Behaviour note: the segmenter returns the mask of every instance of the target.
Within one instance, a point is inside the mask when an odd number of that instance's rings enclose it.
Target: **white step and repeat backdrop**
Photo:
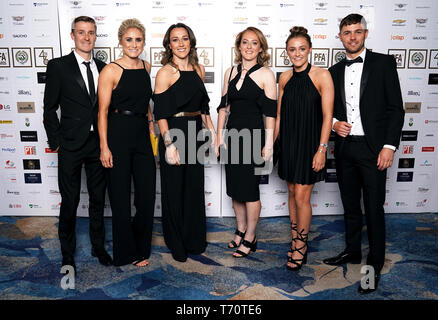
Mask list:
[[[392,54],[396,57],[406,113],[400,150],[396,152],[394,166],[388,170],[386,212],[437,212],[438,169],[438,0],[410,0],[380,1],[364,0],[333,1],[275,0],[219,1],[211,0],[113,1],[105,0],[75,1],[69,0],[21,1],[5,0],[0,3],[0,215],[58,215],[61,201],[57,184],[57,155],[49,152],[42,122],[45,67],[49,59],[70,53],[74,44],[69,35],[72,18],[86,14],[96,19],[98,36],[94,55],[107,63],[119,58],[117,31],[122,19],[136,17],[146,26],[146,45],[143,57],[152,63],[152,84],[160,65],[160,55],[164,33],[172,23],[183,22],[196,32],[199,60],[206,68],[206,86],[211,99],[212,119],[216,123],[215,107],[219,104],[224,71],[232,64],[234,39],[237,33],[249,26],[254,26],[262,30],[268,40],[271,56],[270,66],[277,75],[291,67],[284,49],[284,42],[292,26],[301,25],[308,29],[314,45],[310,60],[314,65],[327,68],[343,58],[344,51],[337,35],[340,19],[353,11],[366,16],[370,31],[366,46],[376,52]],[[206,211],[208,216],[234,216],[230,200],[225,192],[225,177],[223,168],[216,164],[206,165],[205,176]],[[333,143],[330,141],[327,180],[316,184],[311,199],[314,214],[343,214],[334,166]],[[288,214],[287,199],[287,187],[274,170],[261,186],[262,216],[279,216]],[[78,215],[87,216],[88,199],[84,176]],[[161,215],[159,170],[157,171],[156,216]],[[107,202],[106,215],[112,214]]]

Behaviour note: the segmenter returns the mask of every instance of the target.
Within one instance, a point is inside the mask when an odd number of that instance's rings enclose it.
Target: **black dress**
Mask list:
[[[149,136],[149,128],[147,120],[147,109],[152,93],[150,77],[146,69],[125,69],[119,65],[123,71],[117,87],[113,90],[108,120],[108,144],[113,157],[113,168],[107,169],[108,175],[108,193],[112,211],[113,246],[114,264],[118,266],[128,264],[137,260],[147,259],[150,255],[153,219],[155,202],[156,172],[155,162]],[[136,208],[136,214],[131,220],[131,177],[133,177],[134,185],[134,204]]]
[[[204,142],[196,139],[197,135],[202,128],[202,121],[200,113],[209,115],[209,98],[203,82],[196,71],[179,71],[181,77],[163,93],[153,95],[155,120],[166,119],[171,134],[176,130],[184,134],[174,138],[181,160],[179,166],[168,164],[165,158],[166,147],[160,136],[159,147],[161,187],[162,221],[164,239],[175,260],[184,262],[189,254],[200,254],[204,252],[207,246],[206,237],[206,227],[204,187],[204,164],[203,159],[197,159],[197,151]],[[182,112],[189,113],[199,113],[196,115],[181,115]],[[181,136],[184,146],[178,141]]]
[[[260,200],[259,184],[261,175],[255,175],[255,168],[260,167],[264,165],[261,155],[262,149],[265,143],[265,135],[263,115],[270,117],[276,117],[276,101],[266,97],[264,90],[259,87],[249,75],[263,66],[256,64],[247,72],[239,90],[237,90],[236,85],[241,76],[241,65],[237,66],[237,75],[230,81],[228,89],[228,102],[230,105],[230,113],[227,124],[227,135],[225,139],[227,146],[227,155],[228,160],[225,165],[226,179],[226,191],[228,196],[235,200],[242,202],[251,202]],[[226,107],[225,96],[224,96],[218,109]],[[235,129],[240,136],[237,143]]]
[[[281,104],[281,111],[280,134],[281,151],[279,161],[278,171],[280,178],[289,182],[307,185],[313,184],[324,179],[325,175],[325,168],[318,172],[314,172],[312,168],[313,157],[319,148],[322,123],[322,116],[321,97],[308,74],[311,68],[310,62],[304,71],[298,72],[294,70],[292,76],[285,86]]]

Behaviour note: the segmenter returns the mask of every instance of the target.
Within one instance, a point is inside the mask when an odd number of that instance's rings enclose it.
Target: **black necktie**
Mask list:
[[[96,94],[95,93],[95,88],[93,75],[90,66],[90,62],[85,62],[84,60],[83,65],[84,63],[87,68],[87,75],[88,81],[89,93],[92,103],[94,103]]]
[[[356,57],[357,58],[351,60],[345,59],[344,62],[346,66],[349,66],[355,63],[363,63],[363,60],[361,56],[360,56]]]

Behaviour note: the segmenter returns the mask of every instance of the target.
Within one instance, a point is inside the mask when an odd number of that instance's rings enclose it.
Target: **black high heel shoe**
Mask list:
[[[308,244],[307,246],[308,237],[308,233],[303,233],[304,229],[300,232],[298,232],[296,240],[301,240],[304,244],[303,246],[299,248],[294,248],[296,249],[292,251],[294,252],[297,251],[301,254],[302,258],[300,259],[293,259],[292,257],[288,257],[288,262],[295,264],[295,267],[292,267],[286,264],[286,266],[289,270],[296,271],[300,270],[304,264],[308,263],[307,262]],[[301,250],[303,250],[305,247],[306,251],[304,254]]]
[[[256,252],[257,247],[257,243],[256,236],[252,242],[243,239],[241,243],[241,245],[242,245],[250,249],[251,250],[247,253],[244,252],[240,250],[237,250],[234,252],[240,255],[238,256],[233,255],[233,257],[238,258],[242,258],[248,256],[251,251],[254,252]]]
[[[287,255],[288,257],[292,257],[293,251],[295,251],[295,249],[293,249],[293,245],[296,238],[293,238],[293,234],[292,237],[291,245],[290,249],[288,251]],[[298,235],[298,224],[294,222],[291,222],[291,230],[296,232]]]
[[[231,240],[229,244],[228,243],[228,248],[233,249],[239,247],[242,242],[246,233],[247,232],[243,232],[239,231],[236,227],[236,229],[234,234],[242,238],[238,245],[234,240]]]

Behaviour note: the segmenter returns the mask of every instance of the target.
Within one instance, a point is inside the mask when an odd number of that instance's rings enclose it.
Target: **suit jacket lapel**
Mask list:
[[[360,98],[361,100],[368,81],[371,68],[370,65],[372,62],[372,52],[367,49],[363,68],[362,72],[360,90]]]
[[[345,87],[345,65],[343,62],[340,66],[339,78],[340,88],[340,94],[345,118],[346,120],[346,106]]]
[[[84,94],[86,94],[87,97],[89,97],[89,94],[86,86],[75,57],[73,52],[69,55],[71,56],[70,61],[70,67],[72,76],[74,79],[78,84],[82,90]]]

